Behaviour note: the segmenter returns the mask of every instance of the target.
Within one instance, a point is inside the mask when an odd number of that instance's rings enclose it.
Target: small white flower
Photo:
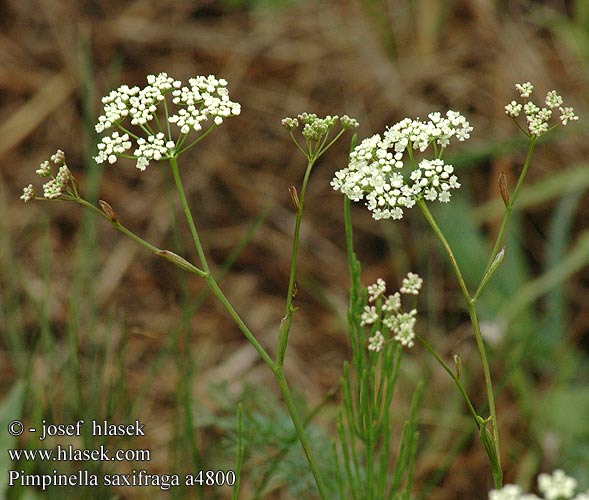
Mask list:
[[[538,478],[538,488],[544,495],[546,500],[557,500],[561,498],[570,499],[574,494],[577,486],[577,482],[574,478],[568,477],[562,470],[558,469],[553,472],[553,475],[545,474],[540,474]]]
[[[375,284],[371,285],[367,287],[368,297],[369,302],[373,302],[377,300],[377,298],[384,294],[386,288],[386,284],[384,280],[380,278],[378,278]]]
[[[556,108],[562,105],[563,103],[563,98],[559,95],[557,94],[555,90],[552,90],[547,93],[545,101],[546,105],[550,108]]]
[[[385,301],[382,306],[382,310],[386,312],[398,312],[401,307],[401,298],[399,292],[395,292],[393,295],[389,295]]]
[[[532,116],[528,118],[528,129],[531,135],[538,136],[542,135],[548,131],[548,123],[540,118]]]
[[[376,306],[365,306],[365,309],[361,316],[361,326],[370,325],[374,323],[379,319],[379,315],[376,311]]]
[[[526,102],[523,107],[524,112],[527,118],[528,117],[529,118],[534,116],[534,115],[540,111],[540,108],[530,101],[531,102]]]
[[[411,347],[414,345],[415,332],[414,329],[416,321],[416,317],[417,311],[414,309],[407,313],[399,313],[384,319],[383,323],[394,335],[394,339],[404,346]]]
[[[55,154],[53,154],[50,158],[51,161],[56,165],[60,165],[64,163],[65,161],[65,155],[63,151],[59,149],[58,149]]]
[[[47,177],[51,175],[51,167],[49,161],[45,160],[47,161],[42,162],[39,167],[36,171],[37,174],[42,177]]]
[[[380,331],[376,331],[374,335],[368,339],[369,343],[368,344],[368,350],[372,351],[379,352],[381,351],[384,345],[385,340],[383,336]]]
[[[493,490],[489,492],[489,500],[521,500],[522,491],[520,487],[516,485],[506,485],[500,490]]]
[[[114,131],[110,136],[103,137],[97,147],[98,149],[98,155],[94,159],[97,164],[101,164],[107,162],[113,165],[117,160],[118,156],[124,154],[132,147],[132,143],[128,134],[120,135],[118,131]]]
[[[531,82],[526,82],[521,84],[516,84],[515,86],[519,93],[522,98],[529,98],[534,88]]]
[[[55,179],[52,179],[43,185],[44,197],[48,199],[53,199],[57,198],[61,195],[64,186],[59,182]]]
[[[418,295],[423,283],[423,279],[419,277],[419,275],[415,273],[409,272],[403,280],[402,285],[400,292],[406,294]]]
[[[522,110],[523,106],[515,101],[512,101],[504,107],[507,115],[513,118],[515,118],[519,116]]]
[[[21,196],[20,199],[22,199],[25,203],[31,200],[35,197],[35,192],[32,184],[30,184],[24,188]]]
[[[560,120],[562,124],[563,125],[567,125],[569,121],[575,121],[579,119],[579,117],[574,113],[574,109],[571,107],[561,107],[559,108],[560,114]]]
[[[149,135],[146,140],[142,138],[137,139],[138,148],[134,152],[134,156],[137,157],[137,168],[142,171],[145,170],[151,160],[158,161],[165,158],[168,158],[174,154],[175,144],[171,141],[166,141],[164,134],[161,132],[155,135]]]

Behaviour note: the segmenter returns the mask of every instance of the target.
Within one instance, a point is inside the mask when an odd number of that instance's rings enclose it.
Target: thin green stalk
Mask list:
[[[72,198],[72,200],[90,209],[107,220],[119,231],[151,252],[163,258],[172,262],[180,267],[193,273],[200,277],[206,277],[206,273],[192,264],[171,252],[159,249],[128,229],[117,220],[107,214],[91,203],[81,198]]]
[[[457,376],[436,352],[433,348],[424,338],[419,335],[416,335],[416,338],[426,349],[438,362],[454,381],[466,404],[478,428],[480,425],[477,419],[478,415],[464,387]]]
[[[423,199],[419,199],[417,204],[444,248],[450,260],[450,262],[454,270],[462,293],[467,303],[471,303],[471,297],[463,277],[461,271],[450,246],[443,233],[436,222],[426,203]]]
[[[243,404],[239,402],[237,410],[237,434],[238,440],[237,444],[236,461],[235,469],[236,481],[234,484],[232,491],[232,500],[237,500],[239,492],[241,475],[241,471],[243,460],[244,453],[243,434],[244,434],[243,427]]]
[[[277,381],[282,393],[286,405],[294,425],[308,462],[310,468],[313,475],[322,500],[326,500],[329,498],[320,472],[312,454],[309,440],[305,432],[303,422],[299,415],[295,405],[289,388],[281,366],[275,366],[274,373]]]
[[[525,178],[530,165],[533,151],[536,143],[537,137],[533,136],[530,140],[527,153],[526,159],[515,188],[513,192],[506,201],[506,207],[502,222],[495,241],[490,257],[483,273],[480,284],[472,299],[476,302],[486,283],[484,278],[492,265],[499,251],[501,245],[511,216],[511,212]]]
[[[214,295],[218,299],[245,336],[255,349],[266,364],[274,371],[274,362],[235,310],[219,287],[211,272],[189,207],[180,176],[176,158],[170,158],[170,164],[173,175],[184,213],[188,223],[196,250],[202,267],[206,273],[204,277],[209,287]]]
[[[170,165],[185,216],[189,225],[195,247],[202,266],[206,274],[205,279],[212,293],[216,297],[263,360],[272,370],[280,388],[288,410],[303,448],[322,500],[328,500],[323,480],[312,455],[310,444],[294,402],[282,370],[282,366],[275,363],[247,326],[219,287],[209,267],[188,203],[183,187],[176,158],[170,158]],[[309,175],[305,175],[306,181]]]
[[[285,440],[278,452],[269,457],[268,460],[271,464],[266,470],[257,486],[253,496],[251,500],[258,500],[261,498],[265,488],[276,471],[291,448],[298,440],[298,436],[295,429],[295,432],[289,438]],[[336,393],[334,389],[332,389],[324,396],[323,400],[310,411],[308,413],[303,420],[303,427],[307,428],[310,423],[313,419],[325,406],[329,401],[333,399]]]
[[[302,220],[305,196],[308,182],[315,160],[314,158],[309,158],[303,181],[301,191],[296,208],[296,217],[292,251],[290,271],[289,278],[286,301],[285,314],[281,322],[278,340],[277,356],[276,361],[277,366],[283,366],[285,354],[288,342],[288,337],[292,322],[294,291],[299,241],[300,231]]]
[[[493,463],[495,462],[491,459],[491,464],[493,468],[493,475],[495,483],[495,487],[501,487],[502,485],[496,483],[499,476],[501,464],[500,460],[499,437],[493,388],[490,370],[483,339],[481,334],[476,305],[476,301],[471,297],[458,264],[451,248],[445,237],[428,208],[424,200],[419,200],[417,204],[444,248],[457,277],[458,282],[466,302],[475,337],[476,342],[483,369],[488,405],[491,416],[491,421],[493,432],[493,440],[495,445],[496,459],[499,469],[499,471],[494,470]],[[518,190],[521,183],[518,183]]]

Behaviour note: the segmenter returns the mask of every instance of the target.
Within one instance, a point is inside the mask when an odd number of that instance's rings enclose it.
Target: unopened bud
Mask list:
[[[297,297],[296,296],[298,292],[298,285],[297,281],[294,281],[293,286],[292,293],[292,297],[293,299]]]
[[[296,188],[292,185],[290,185],[289,188],[289,193],[296,212],[298,214],[300,210],[300,205],[298,195]]]
[[[182,257],[178,255],[173,252],[166,250],[159,250],[157,253],[164,258],[169,261],[176,265],[180,268],[188,271],[193,272],[194,268],[192,264]]]
[[[457,379],[460,379],[462,371],[462,367],[461,360],[460,356],[457,354],[456,353],[453,357],[456,369],[456,375]]]
[[[110,205],[106,202],[102,200],[98,200],[100,201],[98,202],[102,209],[105,214],[109,217],[112,222],[117,223],[119,222],[116,214]]]
[[[501,173],[499,177],[499,187],[501,196],[506,207],[508,207],[510,202],[509,193],[508,195],[507,187],[507,183],[505,173]]]

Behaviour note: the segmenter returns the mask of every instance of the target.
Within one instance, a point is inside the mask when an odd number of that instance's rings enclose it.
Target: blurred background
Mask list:
[[[195,260],[167,168],[154,164],[142,174],[131,161],[97,167],[92,160],[97,139],[93,129],[103,95],[122,84],[145,85],[145,75],[164,71],[178,79],[211,74],[228,79],[231,97],[243,110],[181,159],[182,175],[207,250],[222,276],[222,288],[265,347],[273,352],[287,287],[294,217],[287,186],[301,184],[305,163],[279,121],[304,111],[326,114],[348,114],[360,120],[360,140],[405,117],[424,117],[431,111],[459,110],[475,126],[471,140],[447,151],[463,186],[449,205],[434,208],[471,286],[478,283],[503,213],[497,180],[503,171],[512,190],[526,153],[526,141],[502,109],[515,96],[514,82],[533,81],[538,101],[553,88],[580,114],[580,121],[552,133],[539,145],[509,231],[506,260],[482,296],[480,311],[496,384],[505,480],[532,487],[537,473],[561,467],[589,489],[589,167],[588,163],[589,3],[585,0],[224,0],[160,0],[112,1],[2,0],[0,10],[0,421],[72,423],[79,419],[145,423],[147,437],[105,440],[91,436],[41,443],[27,433],[17,440],[2,432],[1,498],[230,498],[229,488],[174,489],[124,488],[57,489],[40,494],[30,487],[6,487],[7,468],[42,474],[57,467],[39,462],[8,463],[4,449],[62,445],[150,448],[150,463],[59,464],[57,469],[121,472],[144,468],[151,473],[188,473],[197,469],[232,469],[235,452],[235,405],[243,400],[246,420],[246,451],[241,498],[279,499],[314,498],[314,488],[270,373],[200,281],[147,253],[103,221],[71,203],[21,203],[22,187],[34,181],[37,165],[61,148],[87,199],[108,201],[124,224],[155,244]],[[343,199],[328,185],[335,171],[345,165],[349,144],[343,139],[315,166],[306,200],[299,256],[297,307],[285,370],[302,409],[317,410],[310,431],[328,475],[343,362],[351,356],[345,328],[348,282],[343,223]],[[419,271],[425,282],[417,328],[450,363],[454,354],[461,355],[464,382],[481,412],[484,404],[482,372],[462,298],[439,245],[419,213],[410,213],[401,221],[374,221],[361,203],[353,208],[357,252],[366,286],[382,276],[394,291],[407,271]],[[403,423],[417,381],[427,384],[419,415],[420,438],[414,488],[415,499],[483,499],[492,485],[485,456],[455,386],[426,352],[418,345],[405,354],[394,409],[398,425]]]

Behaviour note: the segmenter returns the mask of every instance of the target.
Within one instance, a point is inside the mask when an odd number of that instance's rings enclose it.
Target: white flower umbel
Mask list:
[[[20,198],[21,199],[26,203],[27,202],[35,198],[35,193],[34,188],[32,184],[30,184],[23,189],[23,193]]]
[[[499,490],[493,490],[489,492],[489,500],[585,500],[589,500],[589,492],[585,493],[580,493],[574,496],[577,485],[577,481],[573,478],[568,476],[561,470],[557,468],[552,475],[543,473],[538,476],[538,488],[544,497],[539,497],[533,494],[523,494],[522,489],[516,485],[507,485]]]
[[[374,302],[379,297],[385,293],[386,289],[386,284],[384,280],[380,278],[378,278],[375,284],[367,286],[368,298],[369,302]]]
[[[63,195],[77,197],[77,189],[76,182],[65,162],[65,156],[62,150],[58,150],[50,159],[42,162],[36,172],[42,178],[50,178],[42,185],[43,193],[43,197],[47,199],[55,199],[59,198]],[[36,191],[31,183],[23,189],[23,193],[20,198],[26,203],[36,197]],[[54,177],[53,173],[51,163],[60,167]]]
[[[470,133],[473,129],[465,118],[458,112],[448,111],[444,117],[439,113],[428,114],[428,121],[407,118],[390,127],[383,135],[377,134],[362,141],[350,154],[348,166],[337,172],[331,183],[333,188],[340,191],[354,201],[366,200],[366,204],[375,219],[402,218],[405,209],[413,207],[420,198],[429,201],[449,202],[451,195],[450,191],[460,187],[452,165],[446,164],[440,157],[453,138],[463,142],[470,137]],[[431,146],[434,150],[434,159],[423,159],[418,164],[413,156],[416,151],[424,152]]]
[[[366,305],[360,319],[361,326],[371,328],[372,335],[368,338],[368,347],[370,351],[380,352],[387,340],[394,340],[403,346],[410,347],[414,346],[415,333],[414,329],[416,322],[417,310],[413,309],[409,312],[402,312],[401,293],[417,295],[422,286],[422,280],[416,273],[409,273],[403,281],[403,285],[400,291],[385,297],[386,285],[385,281],[379,278],[374,284],[367,287],[367,300],[375,305]]]
[[[97,164],[107,163],[114,164],[120,156],[135,159],[137,168],[144,171],[152,160],[156,161],[176,157],[195,144],[228,117],[239,115],[241,110],[240,105],[230,100],[226,80],[217,78],[213,75],[190,78],[187,86],[163,73],[158,75],[148,75],[146,87],[141,88],[124,85],[113,91],[103,98],[103,114],[99,117],[95,129],[100,133],[110,129],[115,129],[110,136],[103,137],[98,146],[98,153],[94,158]],[[177,133],[171,132],[177,128]]]
[[[372,351],[379,352],[381,351],[384,345],[385,340],[384,337],[380,331],[375,331],[377,332],[373,336],[368,339],[368,350]]]
[[[546,500],[557,500],[561,498],[570,499],[574,494],[577,486],[577,482],[574,478],[568,477],[562,470],[558,469],[553,472],[553,475],[545,474],[540,474],[538,478],[538,484],[539,490],[543,493]]]
[[[489,500],[521,500],[522,491],[520,487],[516,485],[507,485],[500,490],[492,490],[489,494]]]
[[[551,126],[549,122],[553,115],[553,110],[558,108],[560,114],[559,118],[560,124],[567,126],[568,122],[578,120],[578,116],[576,116],[572,107],[563,107],[563,98],[553,90],[549,91],[546,95],[544,102],[546,106],[541,108],[531,101],[527,100],[531,97],[534,87],[530,82],[520,84],[516,84],[515,86],[522,99],[521,103],[514,100],[505,106],[505,111],[508,116],[511,117],[526,134],[531,137],[538,137],[546,133],[559,124],[557,123]],[[527,131],[517,122],[517,118],[521,115],[522,110],[526,119]]]
[[[405,276],[407,277],[403,279],[402,286],[400,290],[401,293],[406,294],[418,295],[423,283],[423,279],[419,277],[420,276],[414,273],[410,272]]]

